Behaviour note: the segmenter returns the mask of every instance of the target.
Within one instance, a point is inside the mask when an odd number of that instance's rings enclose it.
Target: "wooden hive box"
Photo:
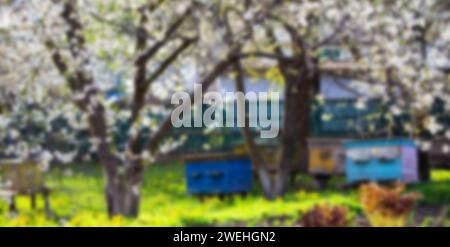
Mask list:
[[[221,194],[244,193],[250,191],[252,187],[252,183],[253,175],[251,161],[246,157],[241,157],[223,154],[206,154],[201,156],[186,158],[185,161],[185,169],[187,188],[188,193],[201,195],[210,194]]]
[[[405,182],[414,182],[418,181],[418,153],[414,141],[407,139],[374,139],[372,140],[361,140],[349,141],[345,143],[346,155],[346,169],[347,181],[351,183],[362,181],[390,181],[397,180]]]
[[[313,175],[340,175],[344,174],[345,168],[344,170],[345,153],[340,139],[334,138],[309,138],[308,141],[309,152],[308,169],[309,173]]]
[[[28,160],[27,161],[17,160],[0,160],[0,173],[1,181],[0,196],[8,198],[9,209],[12,213],[17,211],[15,200],[15,195],[29,195],[32,209],[36,208],[36,195],[40,193],[43,195],[45,209],[46,215],[50,217],[52,215],[49,197],[50,189],[45,186],[43,172],[39,167],[36,162]]]
[[[3,178],[2,180],[6,182],[5,190],[6,189],[19,193],[17,194],[29,194],[39,192],[45,187],[44,184],[43,172],[38,166],[37,164],[31,161],[27,161],[23,162],[6,160],[1,162],[0,169]]]

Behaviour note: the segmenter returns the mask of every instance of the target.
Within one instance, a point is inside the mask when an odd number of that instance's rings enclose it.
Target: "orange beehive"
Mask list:
[[[339,175],[344,173],[344,167],[345,153],[340,140],[337,139],[313,138],[308,140],[309,148],[309,158],[308,169],[310,174],[317,175]]]

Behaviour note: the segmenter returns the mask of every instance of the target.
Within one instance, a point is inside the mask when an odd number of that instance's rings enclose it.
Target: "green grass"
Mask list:
[[[10,215],[7,210],[7,205],[4,201],[0,201],[0,226],[170,226],[231,225],[235,224],[251,226],[258,225],[269,220],[274,224],[291,225],[297,221],[300,214],[316,203],[325,202],[347,206],[353,214],[361,211],[356,191],[338,189],[334,186],[327,190],[318,192],[314,190],[295,189],[287,194],[284,198],[273,201],[268,201],[261,197],[261,193],[256,189],[245,197],[235,196],[221,200],[216,197],[207,198],[203,201],[186,193],[183,165],[179,164],[153,165],[146,172],[142,190],[142,201],[139,219],[126,219],[119,217],[109,219],[106,214],[106,208],[103,191],[103,176],[100,169],[94,166],[74,166],[73,171],[68,174],[59,170],[54,170],[47,175],[48,184],[54,190],[51,196],[51,205],[56,217],[47,220],[43,211],[43,202],[38,199],[38,210],[30,210],[29,198],[24,196],[17,199],[17,205],[20,212],[16,215]],[[424,199],[422,203],[435,205],[450,204],[450,171],[437,170],[432,173],[433,182],[411,186],[411,190],[421,191],[424,195]],[[297,182],[308,186],[312,180],[307,176],[302,176]],[[333,179],[332,184],[338,184],[342,182],[341,178]]]
[[[419,202],[423,205],[441,205],[446,204],[450,205],[450,170],[434,170],[431,175],[431,181],[427,183],[421,183],[410,186],[408,189],[421,192],[424,198]]]

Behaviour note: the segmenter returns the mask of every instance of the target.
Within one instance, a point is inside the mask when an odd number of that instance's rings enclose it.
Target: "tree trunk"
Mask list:
[[[255,170],[263,191],[264,196],[269,199],[274,199],[272,193],[272,179],[267,165],[263,159],[261,154],[261,150],[257,146],[255,142],[251,131],[249,127],[249,117],[246,113],[245,109],[238,108],[238,110],[244,110],[243,115],[244,115],[245,123],[243,128],[241,128],[241,133],[244,138],[246,148],[252,162],[253,168]],[[234,69],[236,73],[236,78],[235,83],[237,92],[241,92],[245,94],[245,88],[243,74],[243,70],[240,61],[236,61],[234,65]],[[241,113],[238,113],[239,116]]]
[[[280,61],[279,66],[282,74],[285,80],[285,98],[284,119],[281,143],[281,154],[279,158],[275,183],[274,196],[280,196],[287,190],[288,186],[289,175],[293,176],[297,173],[306,173],[308,169],[308,145],[307,140],[309,133],[309,126],[310,104],[311,95],[316,91],[320,78],[316,65],[312,68],[308,68],[301,59],[291,61]]]
[[[110,170],[106,169],[106,188],[105,188],[108,213],[110,217],[120,215],[126,217],[138,217],[140,201],[140,188],[144,169],[140,166],[135,165],[127,167],[127,166],[122,165]]]
[[[114,182],[114,179],[108,179],[106,191],[108,211],[109,216],[112,217],[118,215],[129,217],[138,217],[140,199],[139,188],[135,187],[127,182],[126,181],[118,182]]]
[[[422,182],[429,182],[430,180],[430,176],[431,168],[428,153],[424,151],[419,151],[418,154],[418,166],[419,180]]]
[[[312,95],[316,90],[319,83],[319,74],[316,69],[310,70],[298,60],[296,61],[282,61],[279,65],[285,80],[285,91],[284,122],[281,139],[280,148],[280,154],[277,160],[275,174],[270,174],[267,164],[263,159],[260,151],[254,141],[250,130],[248,127],[248,119],[247,115],[245,127],[241,131],[245,141],[246,146],[262,187],[264,196],[269,199],[273,199],[283,195],[287,190],[289,183],[289,178],[296,173],[303,173],[307,172],[308,157],[308,150],[307,139],[309,131],[310,100]],[[238,61],[234,67],[237,73],[236,84],[236,90],[245,93],[241,66]]]

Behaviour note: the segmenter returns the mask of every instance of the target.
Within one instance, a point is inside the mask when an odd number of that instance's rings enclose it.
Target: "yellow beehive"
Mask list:
[[[33,162],[15,163],[17,162],[3,162],[0,166],[1,173],[3,178],[2,180],[6,181],[7,189],[23,194],[31,193],[36,192],[42,189],[44,185],[43,173],[39,167]]]
[[[45,211],[46,215],[50,217],[52,214],[50,205],[49,194],[51,191],[44,183],[44,177],[43,172],[35,162],[31,161],[7,160],[0,160],[0,179],[2,182],[0,189],[0,196],[8,198],[9,210],[12,212],[17,212],[15,200],[15,195],[29,195],[32,209],[36,209],[36,195],[41,194],[43,195]]]
[[[309,139],[309,163],[308,167],[309,173],[313,174],[330,175],[336,175],[343,174],[344,170],[344,152],[340,142],[340,140],[332,139]]]

